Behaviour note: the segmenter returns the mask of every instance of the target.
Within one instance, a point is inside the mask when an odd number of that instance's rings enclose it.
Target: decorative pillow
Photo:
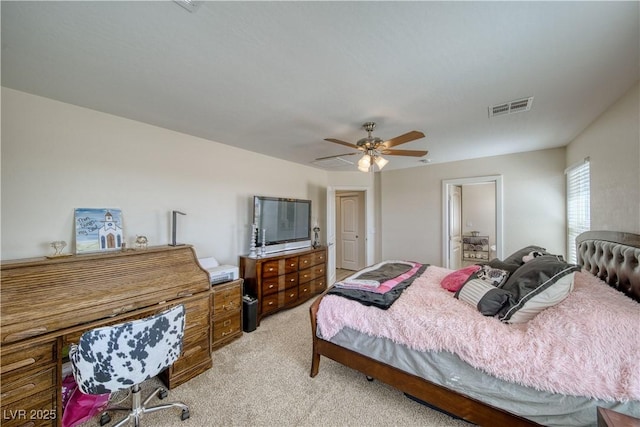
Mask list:
[[[512,263],[509,264],[502,261],[497,258],[494,258],[488,262],[488,265],[494,268],[495,268],[507,271],[510,273],[512,273],[521,265]]]
[[[573,288],[573,281],[575,272],[580,270],[578,266],[565,263],[561,256],[546,255],[535,258],[524,264],[511,274],[502,288],[510,295],[508,302],[499,310],[498,316],[500,320],[506,323],[524,323],[530,320],[546,308],[556,305],[567,297]]]
[[[440,283],[443,288],[449,291],[454,292],[458,291],[469,278],[472,274],[478,271],[481,267],[478,265],[473,265],[459,270],[457,270],[444,277]]]
[[[528,255],[533,251],[540,252],[545,255],[547,254],[546,249],[535,245],[529,245],[515,252],[508,257],[502,261],[506,264],[515,264],[519,266],[524,263],[523,258]]]
[[[479,278],[474,274],[469,279],[455,295],[455,297],[477,308],[484,316],[494,316],[499,312],[510,297],[510,293],[493,285],[488,281]]]
[[[504,284],[509,276],[510,272],[506,270],[492,267],[489,265],[482,265],[480,269],[476,272],[476,277],[483,280],[488,283],[494,286],[499,287]]]

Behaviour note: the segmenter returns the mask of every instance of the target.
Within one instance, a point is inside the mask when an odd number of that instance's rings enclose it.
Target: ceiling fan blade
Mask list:
[[[398,145],[418,139],[425,137],[424,133],[417,131],[412,131],[388,140],[384,142],[385,148],[390,148]]]
[[[353,152],[351,153],[349,153],[337,155],[329,156],[318,158],[314,159],[317,161],[318,160],[322,160],[334,158],[346,156],[358,154],[360,153]]]
[[[352,148],[356,149],[360,149],[361,148],[356,145],[351,143],[336,139],[330,138],[326,138],[325,141],[327,141],[335,143],[346,146]]]
[[[428,154],[428,151],[416,150],[398,150],[386,149],[381,151],[382,154],[387,155],[410,156],[416,157],[420,157],[424,156]]]

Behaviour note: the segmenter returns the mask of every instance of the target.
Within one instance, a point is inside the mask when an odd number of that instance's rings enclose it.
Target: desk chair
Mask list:
[[[184,305],[180,305],[151,317],[111,326],[99,328],[83,333],[77,345],[72,345],[69,355],[74,375],[79,388],[85,394],[104,394],[131,388],[132,398],[132,407],[111,407],[106,409],[100,420],[101,426],[111,421],[107,411],[129,411],[129,415],[113,427],[121,427],[133,418],[135,427],[139,426],[141,414],[174,407],[182,408],[181,420],[189,418],[189,407],[181,402],[168,403],[150,407],[145,407],[156,394],[163,400],[167,395],[167,391],[161,387],[157,389],[141,403],[141,395],[140,384],[146,380],[151,378],[170,366],[181,355],[185,321]]]

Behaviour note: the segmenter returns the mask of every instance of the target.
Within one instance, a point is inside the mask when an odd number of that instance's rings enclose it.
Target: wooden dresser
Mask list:
[[[244,292],[258,299],[257,321],[258,326],[262,317],[272,314],[280,310],[292,307],[306,301],[326,289],[326,247],[283,252],[258,258],[244,256],[240,256],[240,274],[244,281]]]
[[[3,415],[2,426],[45,425],[61,425],[61,366],[63,359],[63,349],[71,343],[77,342],[82,333],[93,328],[149,316],[178,304],[184,304],[186,311],[186,327],[181,358],[160,375],[168,388],[172,388],[211,368],[210,338],[211,305],[208,273],[199,266],[192,246],[165,247],[71,256],[52,259],[43,258],[2,262],[1,269],[0,322],[1,407]]]
[[[213,351],[242,336],[243,332],[242,325],[242,286],[243,280],[239,279],[231,282],[215,285],[211,289],[211,323],[212,327],[211,340],[211,345]]]

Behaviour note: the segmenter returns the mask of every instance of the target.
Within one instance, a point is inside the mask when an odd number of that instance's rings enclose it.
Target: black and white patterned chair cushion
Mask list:
[[[69,355],[78,387],[84,394],[106,394],[138,384],[156,375],[169,366],[179,357],[182,350],[182,339],[184,334],[185,316],[184,306],[180,305],[155,316],[108,327],[99,328],[86,332],[81,336],[78,345],[72,345]]]

